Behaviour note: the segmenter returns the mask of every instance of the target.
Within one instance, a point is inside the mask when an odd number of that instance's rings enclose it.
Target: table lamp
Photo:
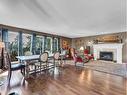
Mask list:
[[[80,51],[83,51],[84,49],[84,47],[82,45],[80,48]]]
[[[80,48],[80,55],[83,56],[84,47],[82,45]]]

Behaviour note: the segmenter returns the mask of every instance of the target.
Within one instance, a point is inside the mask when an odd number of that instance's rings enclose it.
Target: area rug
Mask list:
[[[92,61],[88,63],[86,63],[84,67],[87,68],[99,71],[107,73],[116,75],[121,76],[127,78],[127,64],[122,63],[124,64],[119,64],[111,62],[103,61]]]

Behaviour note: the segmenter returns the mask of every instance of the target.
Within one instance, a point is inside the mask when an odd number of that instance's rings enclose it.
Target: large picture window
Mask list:
[[[52,38],[51,37],[47,37],[46,40],[46,49],[44,49],[50,53],[52,53]]]
[[[31,51],[31,36],[33,35],[29,34],[22,34],[22,38],[23,46],[23,55],[26,53],[24,52]]]
[[[9,31],[8,34],[8,50],[10,54],[11,58],[12,61],[16,61],[16,59],[17,61],[16,56],[18,56],[18,33],[17,32],[13,32]]]
[[[5,48],[10,54],[12,62],[13,61],[17,61],[17,60],[16,56],[20,56],[25,55],[26,52],[29,51],[33,53],[34,54],[40,54],[44,52],[44,51],[48,51],[49,53],[53,53],[57,51],[58,51],[59,46],[58,48],[59,43],[58,38],[48,37],[36,35],[36,34],[31,32],[31,34],[27,34],[22,32],[18,32],[8,31],[8,29],[4,29],[3,31],[2,29],[2,42],[3,40],[5,44]]]
[[[42,36],[36,36],[36,54],[41,54],[44,50],[44,37]]]
[[[54,38],[54,52],[58,51],[58,38]]]

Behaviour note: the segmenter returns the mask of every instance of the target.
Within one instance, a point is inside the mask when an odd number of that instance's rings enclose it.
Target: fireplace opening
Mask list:
[[[113,61],[113,52],[107,52],[103,51],[103,53],[101,50],[100,55],[100,60]]]

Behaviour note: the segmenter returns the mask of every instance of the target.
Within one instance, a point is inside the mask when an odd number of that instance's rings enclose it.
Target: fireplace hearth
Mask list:
[[[100,54],[100,59],[99,57],[100,60],[113,61],[113,52],[101,51]]]

